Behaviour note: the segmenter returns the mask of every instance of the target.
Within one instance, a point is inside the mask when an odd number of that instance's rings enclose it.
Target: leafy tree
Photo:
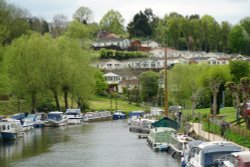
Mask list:
[[[91,9],[87,7],[81,6],[82,7],[78,8],[76,12],[74,13],[73,18],[82,23],[87,24],[93,19],[93,13]]]
[[[153,34],[153,26],[156,25],[155,18],[155,17],[152,10],[150,9],[145,9],[144,12],[141,11],[138,13],[133,17],[133,21],[130,22],[127,27],[129,34],[130,37],[145,37],[143,38],[151,37]]]
[[[229,47],[232,52],[237,53],[242,53],[245,47],[246,41],[248,37],[248,35],[245,30],[242,26],[237,25],[235,26],[231,29],[231,30],[229,34]]]
[[[221,31],[222,35],[221,33],[222,38],[221,36],[222,40],[222,48],[223,52],[226,52],[228,49],[228,36],[231,30],[231,27],[229,23],[227,22],[222,22],[221,27]]]
[[[202,77],[203,84],[209,88],[212,94],[213,98],[212,103],[213,101],[212,107],[211,114],[215,115],[220,113],[217,107],[217,97],[221,87],[225,83],[231,79],[229,67],[228,69],[228,66],[219,65],[221,66],[212,66],[209,68],[208,68],[206,72],[205,71]]]
[[[43,79],[41,74],[42,70],[41,68],[42,58],[47,56],[47,43],[39,34],[35,34],[31,36],[24,36],[15,41],[10,47],[7,52],[7,56],[9,59],[9,69],[10,77],[12,81],[14,93],[15,92],[20,95],[26,94],[31,98],[32,110],[33,114],[36,110],[37,104],[37,96],[40,91],[44,88],[42,84]]]
[[[29,22],[31,30],[32,30],[39,33],[44,34],[48,32],[49,32],[49,26],[47,22],[48,21],[43,20],[45,19],[34,17],[33,17],[29,19]]]
[[[230,61],[229,68],[230,66],[230,73],[232,74],[232,78],[233,82],[238,83],[239,83],[241,78],[246,77],[248,77],[250,72],[250,67],[248,62],[241,60],[236,60],[234,61]]]
[[[0,43],[5,45],[6,44],[10,44],[13,40],[14,39],[19,37],[23,34],[25,34],[28,32],[29,28],[28,19],[26,18],[29,18],[29,13],[25,10],[22,9],[6,3],[5,0],[0,0]]]
[[[124,26],[124,19],[121,14],[117,11],[113,10],[109,10],[102,18],[100,22],[100,26],[102,29],[107,31],[110,32],[122,35],[123,34],[125,33]]]
[[[159,77],[158,74],[152,71],[147,71],[142,73],[139,78],[141,87],[141,92],[140,90],[141,96],[143,101],[148,103],[152,102],[155,97],[157,96],[158,88],[158,81]]]
[[[244,26],[244,28],[250,36],[250,17],[249,16],[244,18],[240,21],[240,24],[243,28]]]
[[[107,83],[106,83],[102,73],[100,72],[102,71],[96,71],[95,76],[95,83],[96,81],[95,88],[95,94],[103,96],[106,95],[106,91],[108,87]]]

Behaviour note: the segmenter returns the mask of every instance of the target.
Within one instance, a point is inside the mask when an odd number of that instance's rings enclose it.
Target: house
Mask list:
[[[103,70],[114,70],[123,69],[124,67],[123,68],[123,63],[117,60],[113,59],[101,59],[98,63],[97,61],[96,67]]]
[[[152,49],[155,48],[159,48],[160,46],[160,44],[155,41],[151,40],[146,40],[148,41],[142,41],[141,44],[142,47],[148,47]]]
[[[127,88],[125,89],[130,90],[135,88],[139,88],[139,81],[135,76],[134,78],[126,79],[128,80],[123,80],[119,83],[118,88],[118,93],[123,93],[124,88]]]
[[[102,39],[96,40],[96,41],[92,43],[92,48],[93,46],[94,50],[99,50],[103,48],[109,49],[120,50],[124,50],[128,49],[130,45],[130,41],[128,39],[118,38],[104,38],[106,39]]]
[[[106,81],[108,85],[115,85],[119,84],[122,79],[119,75],[118,75],[114,73],[110,72],[108,73],[107,73],[103,75],[105,79],[105,81]]]

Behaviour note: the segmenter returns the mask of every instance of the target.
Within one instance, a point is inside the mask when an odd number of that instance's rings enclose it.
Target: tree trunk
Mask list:
[[[36,93],[32,93],[31,97],[32,107],[32,111],[31,111],[33,115],[36,111]]]
[[[54,97],[56,104],[57,110],[60,111],[61,111],[59,100],[58,95],[56,91],[57,90],[53,90]]]
[[[64,97],[65,105],[65,109],[68,109],[68,91],[64,91]]]
[[[212,112],[214,112],[211,114],[216,115],[217,113],[217,92],[213,92],[213,105],[212,110],[213,108]]]

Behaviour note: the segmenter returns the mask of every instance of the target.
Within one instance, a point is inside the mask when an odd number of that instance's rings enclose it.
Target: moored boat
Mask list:
[[[164,151],[168,149],[170,145],[169,146],[170,140],[170,138],[171,134],[176,132],[176,130],[171,128],[163,127],[160,127],[156,128],[152,128],[149,133],[149,135],[147,141],[150,146],[156,151]]]
[[[67,125],[67,121],[68,121],[67,117],[62,113],[64,112],[55,111],[50,112],[48,114],[48,118],[45,122],[45,126],[54,127],[64,126]]]
[[[22,136],[23,129],[21,124],[19,120],[17,120],[10,118],[5,118],[7,119],[3,119],[0,123],[0,129],[1,135],[1,139],[5,141],[14,140],[18,138],[20,136]]]
[[[129,131],[137,132],[141,133],[145,133],[148,134],[151,128],[151,123],[155,122],[155,120],[142,118],[137,118],[139,119],[135,119],[131,120],[131,124],[129,128]]]
[[[70,125],[78,124],[82,124],[83,122],[83,116],[80,109],[67,109],[65,115],[66,113],[67,119],[68,117],[68,122],[66,122]]]
[[[236,152],[232,153],[228,156],[224,157],[221,157],[219,161],[220,161],[219,163],[220,167],[250,167],[250,151],[245,151],[241,152]],[[222,159],[222,163],[221,161]]]
[[[205,142],[192,149],[192,157],[189,162],[189,165],[187,166],[194,167],[206,167],[219,166],[220,164],[220,157],[228,155],[234,152],[240,152],[242,148],[230,142],[222,141],[214,141],[212,142]]]
[[[120,110],[116,110],[113,114],[113,120],[126,119],[127,118],[125,113],[124,113]]]

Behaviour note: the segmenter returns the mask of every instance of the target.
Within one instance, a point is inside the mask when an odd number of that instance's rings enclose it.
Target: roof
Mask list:
[[[110,77],[115,76],[113,77],[118,76],[120,76],[111,72],[108,73],[104,74],[103,76],[105,77],[112,76]]]
[[[231,153],[241,161],[241,162],[246,163],[246,162],[250,163],[250,151],[244,151],[242,152],[241,152]]]
[[[193,141],[189,141],[188,144],[190,148],[192,148],[196,147],[201,144],[205,142],[206,141],[198,140],[191,140]]]
[[[177,130],[180,128],[180,124],[174,120],[171,119],[167,117],[165,117],[161,119],[160,120],[153,123],[152,124],[153,127],[169,127],[174,129]]]
[[[237,152],[241,151],[241,147],[238,146],[230,142],[220,141],[217,141],[213,142],[206,142],[199,145],[199,146],[202,150],[203,153],[207,153],[220,152]]]

